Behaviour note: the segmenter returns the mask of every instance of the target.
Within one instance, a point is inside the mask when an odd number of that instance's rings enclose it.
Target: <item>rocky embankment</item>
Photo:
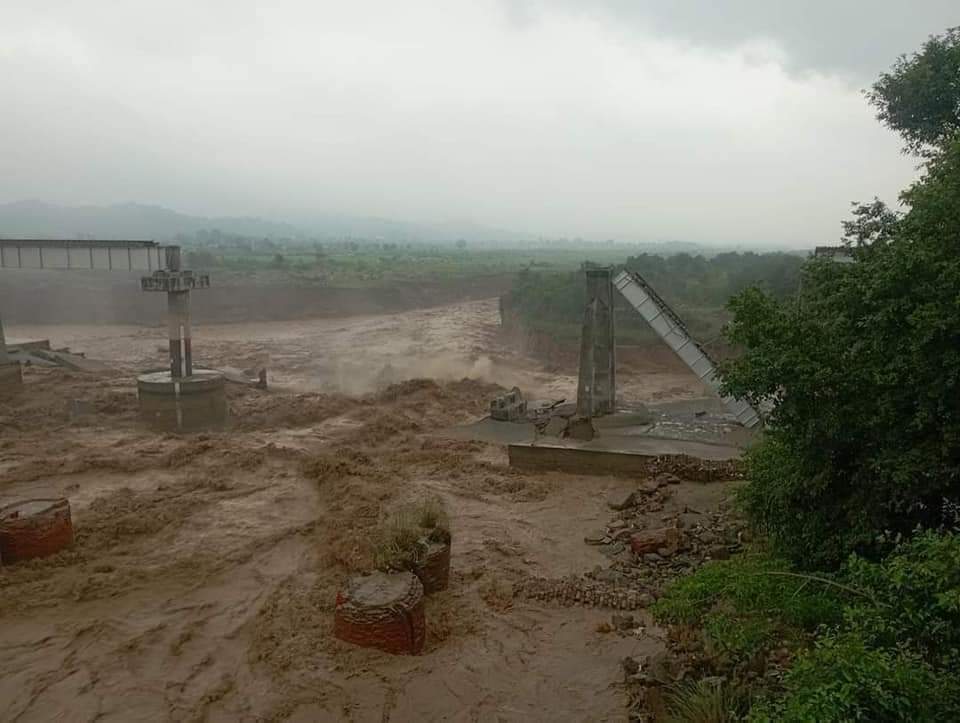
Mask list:
[[[528,577],[514,585],[514,596],[567,606],[604,607],[619,610],[635,610],[645,608],[655,601],[667,583],[678,576],[694,569],[707,560],[725,559],[740,549],[746,533],[739,519],[728,510],[702,511],[686,507],[660,515],[681,479],[668,471],[642,483],[634,490],[622,493],[608,500],[608,505],[614,514],[606,526],[584,538],[585,544],[597,546],[610,561],[606,567],[598,566],[585,574],[563,578]]]

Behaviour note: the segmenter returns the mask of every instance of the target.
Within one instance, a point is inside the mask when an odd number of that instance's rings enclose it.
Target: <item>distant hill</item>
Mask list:
[[[0,205],[0,237],[74,238],[93,237],[108,239],[126,238],[168,240],[180,234],[192,235],[203,229],[219,229],[224,232],[257,237],[286,237],[303,235],[303,231],[289,224],[272,222],[252,217],[224,217],[212,218],[186,215],[163,207],[131,203],[106,206],[91,206],[69,207],[37,201],[20,201]]]
[[[179,235],[196,241],[198,232],[218,230],[223,233],[255,238],[318,240],[322,241],[351,239],[361,241],[450,243],[460,240],[506,247],[528,246],[581,247],[592,243],[581,239],[542,238],[531,234],[484,226],[464,219],[434,224],[422,224],[378,217],[335,214],[305,214],[280,222],[254,217],[209,217],[184,214],[161,206],[131,203],[102,206],[66,206],[31,200],[0,204],[0,238],[79,238],[176,240]],[[677,240],[616,243],[633,253],[640,251],[661,255],[684,253],[711,256],[727,251],[773,251],[773,247],[763,248],[756,245],[709,245]],[[598,244],[613,245],[614,241],[602,241]]]
[[[359,240],[408,241],[495,241],[528,240],[530,236],[481,226],[467,222],[435,225],[419,224],[374,217],[360,217],[344,215],[314,215],[296,219],[296,224],[271,221],[255,217],[206,217],[183,214],[160,206],[131,203],[102,206],[65,206],[32,200],[0,204],[0,237],[69,238],[94,237],[108,239],[127,238],[169,240],[181,235],[192,236],[199,231],[217,229],[221,232],[259,238],[354,238]]]

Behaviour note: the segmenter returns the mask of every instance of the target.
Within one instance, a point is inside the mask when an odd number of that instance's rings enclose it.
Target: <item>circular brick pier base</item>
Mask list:
[[[73,540],[73,530],[69,502],[63,498],[56,499],[33,499],[16,502],[0,508],[0,563],[9,564],[53,554],[71,544]]]
[[[337,638],[361,646],[374,648],[393,654],[419,654],[423,648],[426,630],[423,599],[424,595],[423,586],[417,577],[410,572],[390,573],[376,572],[369,575],[354,577],[337,596],[334,633]]]
[[[413,571],[422,583],[425,595],[429,595],[446,589],[449,583],[450,565],[450,543],[435,542],[429,544],[421,560],[413,565]]]

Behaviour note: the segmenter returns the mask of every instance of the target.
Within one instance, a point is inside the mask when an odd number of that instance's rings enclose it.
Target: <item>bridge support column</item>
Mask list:
[[[7,350],[4,331],[3,327],[2,318],[0,318],[0,394],[13,391],[20,388],[22,384],[22,370],[19,362],[12,361]]]
[[[192,360],[190,314],[190,291],[172,291],[167,294],[168,308],[168,328],[171,377],[176,378],[190,377],[193,373]]]
[[[191,326],[190,321],[190,289],[168,289],[167,293],[169,350],[170,354],[170,372],[172,378],[178,379],[192,376]],[[164,249],[167,270],[174,275],[182,272],[180,247],[170,246]]]
[[[225,378],[221,373],[210,370],[194,370],[192,360],[190,306],[190,291],[194,288],[204,288],[210,284],[207,276],[198,277],[181,267],[180,247],[164,247],[165,268],[142,280],[143,290],[167,292],[169,355],[169,371],[141,375],[138,379],[138,391],[141,418],[153,427],[164,431],[187,432],[221,428],[226,422],[229,414],[225,390]]]
[[[586,302],[581,340],[580,362],[577,399],[577,413],[581,416],[590,417],[614,413],[616,406],[616,364],[612,270],[608,267],[589,267],[585,269],[586,275]]]

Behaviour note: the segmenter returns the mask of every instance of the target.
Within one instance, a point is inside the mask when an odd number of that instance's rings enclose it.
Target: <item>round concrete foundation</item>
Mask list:
[[[169,372],[157,372],[141,375],[137,381],[141,419],[157,430],[188,432],[222,428],[227,421],[228,413],[225,390],[225,378],[221,373],[209,370],[199,370],[189,377],[174,379]]]
[[[0,395],[14,393],[22,388],[22,372],[21,365],[17,362],[13,363],[0,364]]]
[[[69,502],[64,497],[54,499],[33,499],[16,502],[0,508],[0,562],[7,564],[52,555],[73,542],[72,520]]]

